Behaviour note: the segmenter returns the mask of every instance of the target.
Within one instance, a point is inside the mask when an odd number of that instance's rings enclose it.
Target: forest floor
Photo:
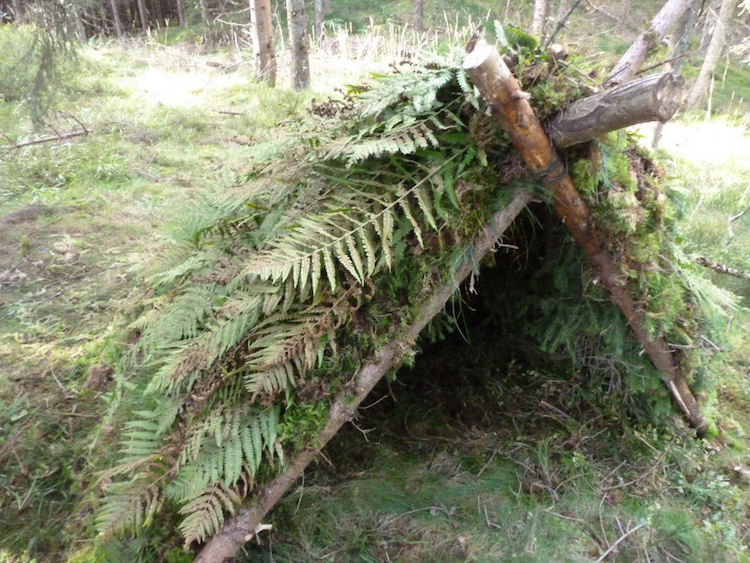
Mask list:
[[[129,376],[114,369],[128,344],[128,324],[148,303],[148,279],[173,244],[170,234],[184,228],[179,215],[205,193],[220,189],[248,170],[252,145],[273,135],[275,125],[306,110],[312,96],[256,85],[235,53],[207,54],[192,45],[159,46],[136,43],[90,49],[65,111],[55,115],[45,132],[87,129],[86,135],[24,147],[0,145],[0,561],[91,560],[92,504],[97,488],[96,474],[117,455],[112,411]],[[574,416],[557,407],[570,393],[570,386],[509,368],[491,378],[481,370],[482,352],[492,346],[478,338],[459,358],[475,357],[477,362],[460,365],[427,349],[424,363],[376,391],[372,406],[326,450],[325,462],[316,465],[270,518],[276,527],[248,555],[254,560],[444,560],[451,559],[594,560],[616,552],[623,560],[747,560],[750,546],[748,429],[750,425],[750,292],[744,282],[716,275],[712,279],[744,296],[741,307],[727,316],[721,375],[707,397],[722,430],[717,440],[695,442],[676,416],[662,426],[617,426],[596,405]],[[687,251],[750,270],[750,213],[729,221],[750,203],[749,123],[717,118],[705,122],[694,116],[667,126],[661,156],[673,189],[681,193],[689,208],[683,225]],[[381,47],[341,36],[335,53],[326,50],[311,68],[337,70],[313,76],[318,96],[358,79],[368,59],[370,71],[388,69]],[[105,545],[94,560],[133,560],[182,560],[178,538],[161,536]],[[16,107],[0,105],[0,132],[17,144],[35,137]],[[428,383],[439,367],[461,378],[438,378],[442,385]]]

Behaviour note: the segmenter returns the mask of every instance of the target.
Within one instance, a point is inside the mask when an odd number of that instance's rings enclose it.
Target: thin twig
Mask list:
[[[637,76],[644,73],[664,65],[675,61],[688,55],[692,54],[692,52],[686,52],[671,58],[659,62],[642,69],[635,73],[634,76]]]
[[[550,44],[559,32],[565,25],[566,22],[571,15],[581,2],[583,0],[577,0],[565,15],[564,17],[559,20],[554,30],[550,36],[543,42],[542,47],[543,51]]]
[[[75,137],[88,135],[89,131],[87,129],[82,131],[74,131],[54,136],[50,136],[14,144],[6,149],[6,153],[23,147],[55,141],[59,141]]]
[[[616,547],[620,543],[645,525],[645,523],[643,523],[630,530],[626,532],[617,539],[601,556],[597,559],[595,563],[599,563],[605,559]]]

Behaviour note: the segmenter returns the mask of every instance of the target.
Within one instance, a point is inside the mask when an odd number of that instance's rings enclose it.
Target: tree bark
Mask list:
[[[606,249],[604,236],[594,227],[590,211],[560,161],[520,87],[494,46],[485,45],[476,49],[467,56],[463,66],[492,109],[495,117],[510,138],[529,168],[541,176],[541,181],[553,192],[553,207],[589,258],[596,276],[609,293],[611,301],[619,307],[636,338],[655,366],[662,374],[663,380],[672,396],[691,425],[697,428],[699,435],[705,434],[707,427],[698,404],[680,371],[666,342],[661,338],[650,340],[645,325],[645,311],[634,302],[625,283],[618,278],[614,260]]]
[[[579,100],[555,116],[548,124],[547,131],[554,143],[561,148],[590,140],[608,132],[644,122],[669,120],[679,108],[682,94],[683,78],[669,73],[662,73],[641,78]]]
[[[532,34],[543,38],[545,24],[548,11],[548,0],[535,0],[534,5],[533,16],[530,30]]]
[[[324,15],[323,4],[323,0],[314,0],[314,13],[315,21],[314,30],[315,38],[319,40],[323,36]]]
[[[292,78],[293,88],[298,91],[310,88],[309,46],[306,28],[305,4],[304,0],[286,0],[290,47],[292,56]]]
[[[414,0],[414,8],[413,25],[416,30],[420,31],[424,31],[424,0]]]
[[[145,0],[137,0],[137,5],[141,27],[142,31],[147,32],[149,27],[148,14],[146,9]]]
[[[199,0],[199,7],[202,21],[205,26],[210,26],[210,20],[208,8],[207,4],[207,0]],[[250,0],[251,12],[254,0]]]
[[[611,85],[623,83],[631,79],[642,65],[651,50],[655,48],[668,32],[678,21],[694,0],[668,0],[654,18],[648,30],[638,37],[614,67],[605,83]]]
[[[686,108],[691,109],[696,107],[705,99],[708,87],[726,41],[727,31],[730,21],[733,16],[736,6],[737,0],[723,0],[721,6],[720,13],[713,31],[710,43],[699,75],[686,101]]]
[[[352,388],[342,390],[335,398],[329,410],[328,422],[312,443],[293,457],[282,474],[274,480],[259,493],[253,506],[239,511],[238,515],[229,519],[199,553],[194,563],[220,563],[233,556],[253,535],[264,517],[302,474],[304,470],[328,442],[353,415],[357,408],[380,379],[401,364],[405,353],[411,348],[421,332],[434,316],[441,312],[460,284],[483,258],[492,251],[498,239],[531,200],[531,194],[521,189],[504,209],[494,214],[490,222],[482,232],[472,250],[453,274],[446,275],[439,286],[418,307],[418,317],[373,354],[372,358],[365,363],[355,377]]]
[[[251,19],[253,23],[253,41],[254,49],[257,61],[256,72],[258,79],[266,82],[271,86],[275,86],[276,76],[276,64],[272,22],[270,0],[250,0],[251,14]]]
[[[117,0],[110,0],[110,5],[113,15],[113,19],[115,32],[118,39],[123,37],[124,32],[123,27],[120,16],[119,12],[119,8]]]
[[[24,18],[25,12],[22,4],[20,0],[12,0],[12,8],[13,16],[15,20],[18,24],[24,24]]]
[[[184,28],[187,24],[185,0],[176,0],[176,6],[178,17],[179,26]]]

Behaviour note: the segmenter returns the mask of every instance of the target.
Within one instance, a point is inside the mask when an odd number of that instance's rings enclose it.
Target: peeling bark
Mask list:
[[[663,380],[673,398],[691,425],[696,427],[700,436],[708,430],[701,411],[664,338],[650,339],[645,326],[645,311],[634,302],[626,285],[618,278],[614,260],[606,249],[604,236],[594,227],[590,211],[564,168],[520,87],[494,46],[486,45],[471,52],[465,59],[464,68],[492,109],[496,119],[508,135],[529,168],[540,176],[541,180],[553,193],[553,207],[589,258],[596,276],[607,290],[611,301],[620,308],[634,335],[655,366],[662,374]]]

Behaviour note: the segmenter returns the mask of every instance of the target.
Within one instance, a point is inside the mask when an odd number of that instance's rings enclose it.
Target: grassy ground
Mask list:
[[[59,131],[78,130],[78,119],[89,131],[88,135],[0,152],[0,561],[62,560],[78,552],[81,560],[107,560],[106,549],[91,557],[91,500],[96,490],[96,474],[116,452],[110,409],[129,376],[112,371],[127,345],[127,324],[148,299],[146,277],[170,247],[178,214],[208,190],[218,190],[246,170],[253,144],[273,134],[273,125],[304,109],[310,97],[254,84],[236,52],[207,54],[193,45],[132,44],[92,48],[73,83],[74,97],[50,122]],[[747,560],[749,522],[747,518],[748,420],[749,314],[742,308],[726,318],[720,375],[710,391],[715,410],[720,410],[721,437],[710,443],[694,443],[676,421],[655,429],[632,426],[607,415],[605,404],[587,405],[581,382],[566,386],[546,373],[518,373],[511,364],[487,373],[489,343],[476,341],[460,363],[428,350],[418,368],[374,394],[378,403],[346,430],[327,452],[330,464],[315,467],[272,517],[276,528],[250,554],[254,559],[425,560],[518,558],[531,561],[596,559],[609,549],[623,560]],[[729,121],[686,121],[668,126],[662,145],[670,151],[674,186],[684,197],[686,251],[750,270],[750,213],[730,221],[750,204],[747,125]],[[378,70],[411,39],[386,26],[377,40],[338,30],[336,50],[321,51],[313,62],[315,91],[322,92],[355,80],[364,68]],[[157,551],[136,542],[108,545],[114,560],[180,558],[177,538],[163,538]],[[34,136],[16,105],[0,103],[0,128],[9,145]],[[747,283],[716,275],[716,280],[744,296],[743,307],[750,307]],[[732,139],[725,146],[706,149],[705,138]]]

